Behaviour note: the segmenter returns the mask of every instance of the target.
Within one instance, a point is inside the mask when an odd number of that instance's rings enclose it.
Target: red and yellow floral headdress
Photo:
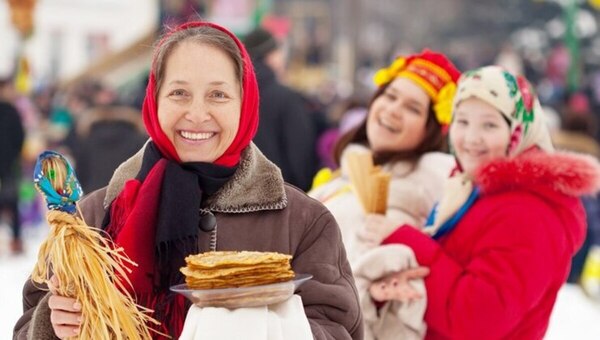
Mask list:
[[[433,107],[437,120],[445,130],[451,121],[452,115],[452,105],[454,96],[456,92],[456,84],[461,74],[456,67],[445,55],[425,49],[419,54],[397,57],[388,67],[380,69],[374,76],[374,83],[380,87],[389,83],[397,77],[404,77],[413,81],[425,90],[432,100]]]

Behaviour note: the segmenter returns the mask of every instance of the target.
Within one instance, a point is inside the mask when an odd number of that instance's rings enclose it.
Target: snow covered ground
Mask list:
[[[38,246],[43,238],[46,231],[41,228],[29,228],[25,230],[26,241],[26,254],[22,256],[12,256],[8,254],[8,244],[9,236],[7,228],[1,226],[0,231],[0,339],[10,339],[12,335],[12,328],[22,312],[22,297],[21,292],[23,283],[28,276],[36,260]],[[573,339],[584,340],[600,339],[600,304],[596,304],[587,299],[577,286],[565,285],[559,294],[546,339],[551,340]]]
[[[28,277],[32,270],[33,266],[37,259],[37,250],[47,231],[40,227],[36,228],[25,228],[23,232],[24,236],[26,253],[24,255],[14,256],[9,254],[9,241],[10,239],[8,227],[0,224],[0,339],[12,339],[12,328],[22,313],[22,290],[23,284]]]

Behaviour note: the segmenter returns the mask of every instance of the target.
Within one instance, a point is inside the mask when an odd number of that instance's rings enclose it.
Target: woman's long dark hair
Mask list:
[[[428,109],[428,115],[425,129],[427,129],[423,140],[414,150],[404,151],[374,153],[374,164],[379,165],[404,160],[415,160],[425,153],[435,151],[447,152],[447,139],[442,133],[442,128],[436,118],[433,110],[433,106],[430,102]],[[390,85],[391,82],[379,88],[369,102],[367,115],[361,124],[342,135],[334,146],[334,158],[339,167],[341,164],[341,157],[344,150],[351,143],[363,145],[370,148],[367,133],[367,123],[371,107],[376,99],[385,92],[386,88]]]

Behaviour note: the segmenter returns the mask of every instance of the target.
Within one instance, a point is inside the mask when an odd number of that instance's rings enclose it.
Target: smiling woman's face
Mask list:
[[[506,156],[510,139],[510,129],[509,125],[498,110],[486,102],[480,99],[473,97],[462,101],[458,104],[454,113],[453,121],[450,127],[450,139],[457,158],[464,172],[468,174],[473,175],[476,169],[480,166],[489,162],[493,159]]]
[[[188,41],[184,41],[172,50],[165,64],[164,80],[157,94],[159,123],[161,128],[176,150],[181,162],[213,162],[224,154],[236,136],[239,126],[241,107],[241,85],[236,75],[234,63],[228,55],[220,49],[206,44]]]
[[[382,94],[376,98],[370,108],[367,123],[367,135],[371,149],[375,152],[386,152],[409,151],[413,150],[419,146],[425,138],[427,122],[431,100],[425,91],[415,83],[407,78],[399,77],[392,81]]]

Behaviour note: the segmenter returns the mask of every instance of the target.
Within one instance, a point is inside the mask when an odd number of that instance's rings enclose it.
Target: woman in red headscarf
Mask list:
[[[185,265],[186,255],[217,250],[273,251],[293,255],[292,266],[295,272],[312,274],[314,278],[305,284],[300,292],[315,339],[358,339],[362,337],[362,325],[356,292],[337,224],[328,210],[299,190],[285,184],[278,168],[265,158],[251,142],[258,125],[258,89],[252,65],[244,47],[232,33],[217,25],[201,22],[183,24],[163,38],[156,47],[143,109],[144,122],[151,139],[139,152],[119,167],[107,187],[90,194],[80,204],[87,224],[103,228],[137,265],[129,276],[138,303],[155,311],[153,317],[162,323],[160,331],[176,338],[180,336],[189,305],[184,297],[170,292],[168,287],[184,282],[179,268]],[[28,281],[24,289],[24,314],[15,327],[14,338],[54,339],[75,336],[81,316],[75,300],[53,294],[46,295]]]

